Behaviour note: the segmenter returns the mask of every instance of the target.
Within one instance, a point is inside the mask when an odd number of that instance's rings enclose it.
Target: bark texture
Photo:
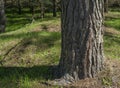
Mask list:
[[[61,57],[59,65],[59,71],[60,77],[64,77],[67,80],[71,81],[83,79],[89,77],[87,78],[91,78],[95,77],[98,72],[102,70],[103,66],[103,57],[104,59],[103,50],[103,30],[102,25],[103,19],[104,5],[104,1],[102,0],[61,0],[62,16],[61,14],[62,19],[61,23],[62,31],[62,44]]]
[[[0,0],[0,33],[5,32],[5,26],[6,20],[4,8],[4,4],[3,0]]]

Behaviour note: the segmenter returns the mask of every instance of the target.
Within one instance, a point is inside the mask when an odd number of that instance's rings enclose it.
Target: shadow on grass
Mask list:
[[[7,78],[8,79],[15,80],[19,79],[23,77],[23,78],[27,77],[32,80],[36,80],[35,79],[39,80],[43,80],[54,79],[54,75],[53,77],[54,71],[57,66],[46,66],[42,65],[44,66],[40,66],[26,67],[0,67],[0,79],[3,80]]]
[[[26,16],[20,15],[7,15],[7,25],[6,32],[13,31],[17,30],[23,27],[27,24],[31,23],[31,21],[30,17],[26,18]]]
[[[105,20],[120,20],[120,17],[112,17],[108,16],[110,17],[105,17]]]
[[[57,39],[60,38],[60,33],[56,32],[47,32],[43,31],[40,31],[36,32],[32,32],[22,33],[12,34],[8,34],[0,35],[0,39],[3,40],[9,39],[7,40],[11,39],[15,39],[19,38],[17,39],[24,38],[29,38],[27,39],[32,38],[37,38],[38,39],[43,37],[44,38],[46,38],[47,37],[52,39],[53,37],[53,40],[57,38]],[[45,39],[43,39],[43,40],[44,40]]]
[[[3,35],[5,36],[0,36],[2,40],[11,39],[13,40],[15,38],[22,38],[22,40],[15,45],[9,49],[8,49],[4,55],[4,56],[1,61],[3,64],[7,62],[10,62],[11,60],[13,61],[10,66],[13,64],[19,64],[19,62],[23,61],[20,59],[22,54],[23,55],[24,55],[26,51],[27,53],[30,47],[30,51],[32,48],[32,52],[42,52],[52,47],[56,44],[55,42],[59,40],[60,40],[61,36],[60,38],[60,33],[56,32],[30,32],[32,33],[24,34],[8,35],[9,36]],[[30,61],[29,58],[26,58],[26,60]]]
[[[28,13],[23,13],[22,15],[14,14],[16,15],[8,14],[7,17],[7,25],[6,32],[14,31],[19,30],[19,29],[24,27],[26,25],[31,23],[32,21],[32,15]],[[43,22],[44,21],[55,20],[57,19],[51,16],[53,15],[46,15],[45,18],[41,19],[38,15],[38,14],[39,13],[35,14],[35,19],[34,17],[35,21]],[[58,18],[58,17],[57,16],[57,18]]]
[[[115,36],[111,34],[107,33],[108,34],[105,34],[106,41],[107,40],[114,42],[119,45],[120,44],[120,40],[118,36]],[[111,44],[111,43],[110,42],[110,44]]]
[[[120,12],[120,7],[119,6],[117,7],[114,6],[113,8],[111,5],[110,11],[115,12]]]

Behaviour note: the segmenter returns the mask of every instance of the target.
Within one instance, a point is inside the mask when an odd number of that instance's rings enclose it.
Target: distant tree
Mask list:
[[[120,0],[108,0],[109,6],[114,7],[120,7]]]
[[[2,0],[0,0],[0,33],[5,32],[5,26],[6,20],[4,7],[4,1]]]
[[[43,18],[44,18],[45,14],[45,0],[40,0],[40,7],[41,11],[40,9],[41,13],[40,17]]]
[[[35,5],[34,7],[35,3],[35,0],[29,0],[30,13],[32,14],[32,23],[35,19],[34,20],[35,11],[35,7],[34,9]]]
[[[5,7],[7,3],[7,0],[4,0],[5,5],[4,3]]]
[[[62,76],[65,80],[69,81],[73,81],[83,79],[88,77],[89,78],[93,78],[95,77],[97,73],[101,71],[103,67],[103,56],[104,58],[103,51],[103,27],[102,27],[104,7],[103,5],[104,1],[102,0],[61,0],[61,4],[62,12],[61,16],[62,22],[62,43],[61,56],[59,66],[59,74],[61,78]]]
[[[108,3],[109,5],[108,0],[104,0],[104,12],[107,13],[108,11]]]
[[[44,18],[45,14],[45,11],[47,7],[46,6],[51,4],[50,0],[39,0],[40,12],[41,12],[40,15],[41,18]]]
[[[56,11],[57,7],[56,4],[57,6],[56,0],[51,1],[53,2],[53,17],[56,17],[57,16]]]
[[[17,2],[18,6],[17,4],[18,10],[18,14],[21,14],[22,12],[21,4],[21,0],[17,0]]]

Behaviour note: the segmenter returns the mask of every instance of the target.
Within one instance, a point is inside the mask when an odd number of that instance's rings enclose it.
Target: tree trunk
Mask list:
[[[5,26],[6,20],[4,8],[4,4],[3,0],[0,0],[0,33],[5,32]]]
[[[107,13],[108,13],[108,0],[104,0],[104,12]]]
[[[44,18],[45,14],[45,11],[44,2],[45,1],[41,0],[41,16],[39,17]]]
[[[104,58],[103,51],[103,27],[102,29],[103,16],[104,6],[103,8],[104,1],[102,0],[61,0],[62,16],[61,14],[62,23],[61,21],[62,27],[62,44],[61,57],[59,65],[59,76],[65,78],[65,79],[70,81],[83,79],[86,78],[94,78],[98,72],[102,70],[103,66],[103,56]]]
[[[34,1],[33,0],[29,0],[29,1],[30,13],[32,13],[33,16],[34,13]]]
[[[4,0],[4,6],[7,6],[7,0]]]
[[[53,17],[56,17],[57,16],[56,11],[56,0],[53,0]]]
[[[22,13],[21,4],[21,0],[18,0],[17,4],[18,2],[18,14],[20,15]]]
[[[30,10],[31,15],[32,13],[32,22],[36,21],[35,20],[34,17],[35,13],[34,4],[34,0],[29,0]]]

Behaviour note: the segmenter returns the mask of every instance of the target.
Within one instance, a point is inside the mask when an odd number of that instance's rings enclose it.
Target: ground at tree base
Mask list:
[[[119,75],[120,71],[120,67],[119,69],[120,65],[120,61],[118,60],[116,60],[106,59],[104,64],[104,68],[103,71],[100,72],[98,76],[99,77],[93,78],[95,79],[87,78],[83,80],[82,80],[72,83],[68,84],[70,83],[66,84],[68,83],[63,79],[56,80],[48,82],[45,84],[49,85],[50,88],[60,85],[59,86],[58,88],[120,88],[120,73]],[[46,86],[45,88],[47,88]]]

